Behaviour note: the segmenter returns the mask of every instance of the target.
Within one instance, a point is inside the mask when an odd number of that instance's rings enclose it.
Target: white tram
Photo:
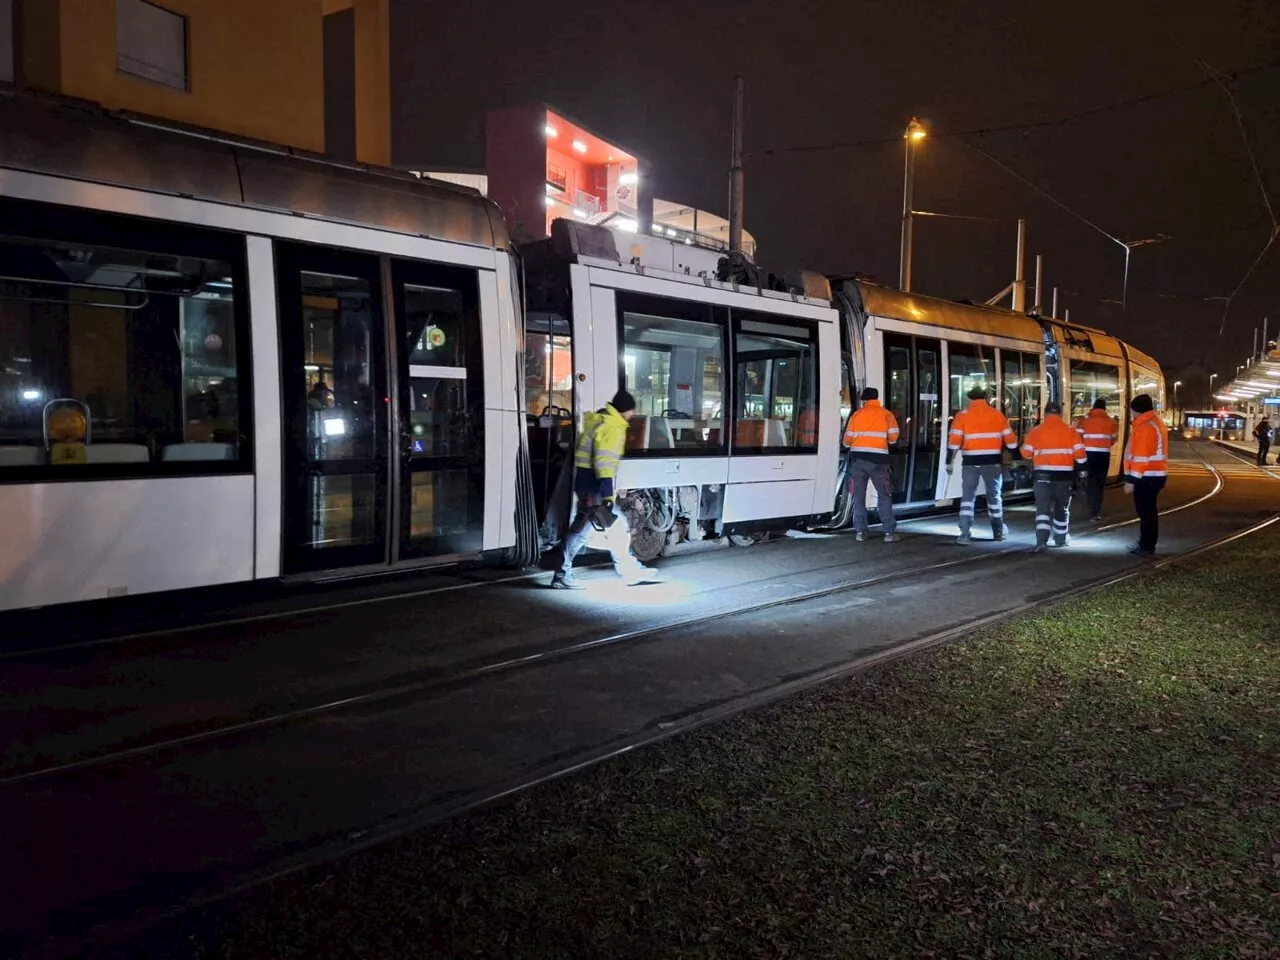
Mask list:
[[[883,289],[863,281],[797,274],[786,283],[719,280],[721,256],[658,237],[558,221],[551,238],[512,256],[498,209],[473,191],[56,101],[0,91],[0,591],[0,610],[268,579],[350,577],[485,556],[523,567],[557,542],[568,521],[574,424],[624,386],[639,400],[619,478],[641,558],[710,536],[748,545],[762,531],[840,526],[849,519],[839,442],[852,399],[864,385],[876,385],[904,428],[895,456],[896,497],[905,511],[945,507],[958,493],[941,468],[946,427],[972,383],[986,383],[1022,435],[1052,397],[1080,415],[1100,396],[1123,422],[1129,395],[1164,390],[1155,362],[1096,330]]]
[[[523,438],[516,277],[498,208],[470,190],[331,163],[278,148],[189,133],[68,103],[0,92],[0,487],[0,610],[278,577],[359,574],[495,552],[521,563],[536,559],[533,525],[520,537]]]

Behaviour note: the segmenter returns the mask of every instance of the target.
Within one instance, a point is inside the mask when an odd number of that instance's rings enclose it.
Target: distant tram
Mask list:
[[[1184,413],[1180,431],[1184,439],[1212,440],[1211,439],[1238,441],[1246,439],[1246,429],[1247,421],[1245,415],[1221,411],[1216,412],[1192,412]]]

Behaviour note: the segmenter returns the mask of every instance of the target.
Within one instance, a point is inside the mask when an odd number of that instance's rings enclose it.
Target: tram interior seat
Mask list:
[[[86,448],[86,462],[91,464],[116,463],[137,463],[150,461],[150,452],[147,446],[143,444],[117,443],[90,443]]]
[[[646,416],[634,416],[628,424],[627,448],[642,450],[659,449],[674,449],[675,443],[669,422],[666,417]]]
[[[235,455],[234,447],[231,443],[209,442],[182,442],[168,445],[163,449],[161,459],[167,462],[184,461],[233,460]]]
[[[24,445],[15,445],[13,446],[0,446],[0,467],[7,466],[15,467],[20,466],[36,466],[44,463],[44,450],[38,446]]]
[[[787,438],[787,427],[782,421],[771,419],[742,419],[737,421],[734,434],[736,447],[748,449],[757,449],[789,446]]]

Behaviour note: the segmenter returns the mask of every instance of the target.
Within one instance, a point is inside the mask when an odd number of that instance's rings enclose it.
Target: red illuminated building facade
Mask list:
[[[542,104],[499,109],[489,113],[486,124],[487,193],[502,208],[517,243],[547,237],[551,220],[562,217],[631,230],[646,228],[652,217],[652,198],[646,196],[646,165],[641,159]]]

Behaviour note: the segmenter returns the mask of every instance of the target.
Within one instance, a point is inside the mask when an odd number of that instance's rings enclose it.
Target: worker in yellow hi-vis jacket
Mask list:
[[[628,422],[635,413],[636,402],[630,393],[621,389],[602,409],[586,415],[575,453],[574,489],[577,495],[577,512],[564,543],[562,564],[549,585],[555,589],[580,589],[573,572],[573,562],[594,530],[603,530],[617,574],[633,584],[642,582],[657,571],[641,565],[630,550],[630,532],[625,514],[617,505],[615,483],[621,458],[625,448]]]

